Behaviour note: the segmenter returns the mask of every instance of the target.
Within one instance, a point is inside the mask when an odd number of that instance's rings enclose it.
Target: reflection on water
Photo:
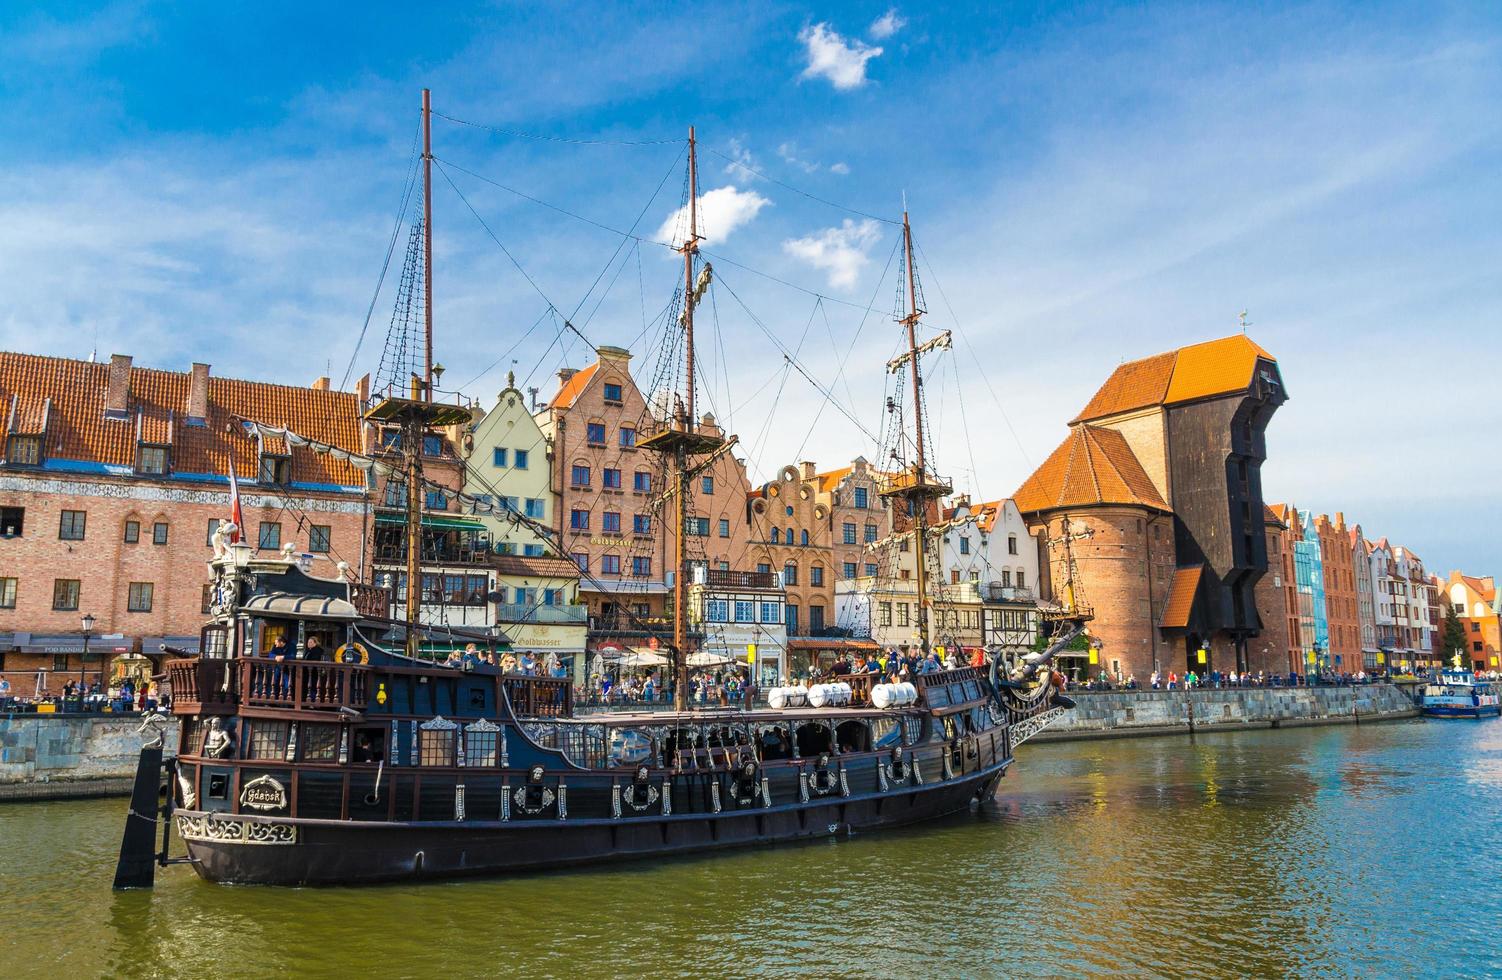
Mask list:
[[[1491,843],[1502,829],[1496,794],[1502,766],[1502,723],[1455,721],[1025,747],[993,806],[917,830],[696,858],[506,879],[378,888],[281,890],[207,885],[181,866],[160,874],[156,891],[113,894],[109,889],[124,800],[0,806],[0,950],[7,975],[246,976],[301,974],[604,976],[675,975],[1006,976],[1129,973],[1183,976],[1477,974],[1502,972],[1489,935],[1502,907],[1495,887],[1501,863],[1489,846],[1468,853],[1431,845],[1452,833]]]

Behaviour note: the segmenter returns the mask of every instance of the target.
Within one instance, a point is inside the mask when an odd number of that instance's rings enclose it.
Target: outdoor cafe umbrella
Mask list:
[[[690,655],[686,661],[689,666],[696,667],[713,667],[722,666],[732,663],[731,658],[724,655],[700,651]]]
[[[668,657],[650,650],[636,649],[619,659],[619,665],[630,668],[662,666],[669,663]]]

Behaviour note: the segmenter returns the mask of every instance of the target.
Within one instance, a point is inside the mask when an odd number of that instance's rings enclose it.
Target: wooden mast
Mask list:
[[[909,344],[910,378],[915,429],[916,469],[913,493],[905,498],[914,508],[914,536],[916,544],[915,584],[917,599],[917,624],[921,654],[925,659],[929,653],[930,641],[928,625],[925,512],[928,499],[925,490],[927,479],[918,345],[916,339],[916,326],[921,314],[917,306],[913,259],[913,247],[908,212],[904,209],[903,226],[908,311],[904,320]]]
[[[425,401],[432,402],[433,372],[433,334],[432,249],[431,166],[432,162],[431,139],[431,105],[430,90],[425,88],[422,92],[423,164],[423,195],[424,299],[424,365],[423,384]]]
[[[672,650],[674,661],[674,710],[686,710],[688,706],[686,539],[688,443],[679,443],[674,453],[675,504],[674,542],[674,632]],[[694,259],[698,249],[696,148],[695,129],[690,125],[688,141],[688,234],[681,248],[684,258],[683,318],[685,333],[686,376],[685,417],[682,421],[685,432],[692,433],[696,424],[694,344]]]

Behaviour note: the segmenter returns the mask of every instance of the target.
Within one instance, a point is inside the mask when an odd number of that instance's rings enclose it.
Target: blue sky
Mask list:
[[[654,238],[681,200],[677,138],[698,126],[711,252],[723,256],[704,348],[709,403],[741,434],[754,480],[799,456],[832,466],[875,449],[843,412],[876,428],[885,361],[897,344],[892,308],[892,251],[904,192],[912,210],[933,329],[956,328],[957,349],[934,363],[930,394],[940,466],[963,488],[987,497],[1009,494],[1064,436],[1064,426],[1117,362],[1238,330],[1236,313],[1248,309],[1252,336],[1278,356],[1292,397],[1271,426],[1265,492],[1317,511],[1337,511],[1414,549],[1436,571],[1502,572],[1502,457],[1497,450],[1498,312],[1502,295],[1502,9],[1490,4],[849,5],[392,5],[8,4],[0,14],[0,282],[0,347],[76,356],[119,351],[167,368],[207,359],[218,373],[287,381],[344,376],[375,288],[410,160],[420,87],[431,86],[438,111],[494,130],[437,122],[435,317],[446,384],[489,400],[510,366],[548,393],[557,367],[586,363],[583,343],[557,334],[548,303],[571,315],[592,342],[635,345],[676,284],[673,255],[551,211],[464,173],[468,170],[602,224]],[[354,369],[374,369],[394,299],[389,275]],[[843,411],[785,368],[763,325],[826,382]],[[524,269],[524,279],[447,183],[450,178]],[[616,143],[517,138],[514,132]]]

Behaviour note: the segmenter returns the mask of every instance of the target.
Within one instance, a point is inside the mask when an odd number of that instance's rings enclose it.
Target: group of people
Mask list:
[[[53,705],[53,710],[69,712],[82,711],[101,712],[107,709],[112,712],[151,711],[166,703],[155,680],[139,684],[129,678],[108,686],[100,682],[66,680],[60,693],[40,692],[25,696],[16,694],[8,678],[0,677],[0,711],[34,711],[40,705]]]
[[[468,643],[462,653],[454,649],[440,665],[455,669],[472,669],[483,666],[495,667],[503,673],[556,678],[565,678],[569,676],[568,666],[554,652],[540,658],[530,651],[522,651],[519,656],[508,650],[498,658],[493,651],[480,651],[475,643]]]
[[[958,668],[959,664],[951,653],[941,658],[936,651],[932,651],[924,658],[913,652],[904,653],[894,650],[885,650],[878,654],[857,653],[853,658],[843,655],[831,665],[826,675],[830,680],[842,675],[866,673],[877,675],[879,682],[893,683],[912,682],[917,675]]]

